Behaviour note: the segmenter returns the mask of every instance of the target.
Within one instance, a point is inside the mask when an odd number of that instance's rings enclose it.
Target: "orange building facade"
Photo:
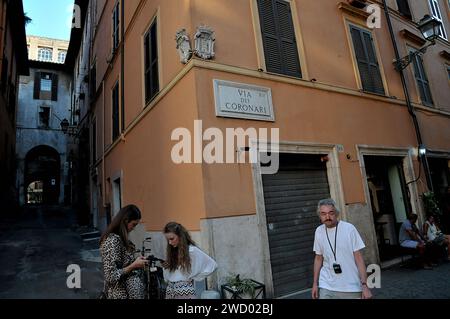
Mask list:
[[[369,28],[368,23],[371,14],[345,1],[267,0],[230,0],[112,1],[99,0],[91,2],[93,33],[91,67],[95,72],[91,124],[91,180],[92,205],[99,208],[94,223],[102,230],[120,208],[131,203],[138,205],[143,213],[142,223],[134,235],[136,242],[148,235],[152,236],[154,253],[163,257],[165,241],[160,231],[168,221],[178,221],[189,229],[201,247],[217,260],[219,268],[211,280],[215,288],[232,272],[265,283],[268,295],[279,298],[311,287],[314,231],[319,222],[315,211],[318,199],[333,197],[342,211],[341,217],[355,225],[364,239],[366,263],[380,263],[396,257],[398,227],[410,211],[425,217],[421,197],[428,189],[425,171],[419,160],[417,135],[407,106],[399,72],[393,67],[395,53],[381,2],[373,1],[379,8],[379,28]],[[428,151],[429,171],[436,189],[444,198],[448,188],[450,149],[449,22],[449,2],[437,1],[445,32],[423,56],[404,70],[408,90],[423,141]],[[404,2],[389,0],[388,4],[394,32],[401,57],[423,45],[424,40],[413,22],[436,11],[433,1],[406,1],[412,16],[404,15]],[[231,156],[243,155],[245,163],[210,163],[195,151],[206,152],[213,139],[205,133],[210,127],[226,136],[226,129],[256,130],[258,135],[242,147],[231,148]],[[277,174],[263,174],[263,164],[250,162],[250,155],[262,151],[255,142],[270,138],[259,134],[263,130],[278,129],[278,160],[279,168]],[[193,163],[178,163],[174,158],[181,142],[192,154],[181,154]],[[181,137],[177,132],[190,132],[191,144]]]

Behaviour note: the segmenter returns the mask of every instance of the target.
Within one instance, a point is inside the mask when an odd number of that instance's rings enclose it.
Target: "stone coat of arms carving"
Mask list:
[[[215,35],[214,31],[210,28],[205,26],[199,26],[196,33],[194,37],[195,45],[195,55],[203,59],[211,59],[215,56],[214,47],[215,39]]]
[[[186,64],[192,56],[192,51],[189,37],[185,29],[180,29],[176,34],[176,41],[177,45],[176,47],[178,51],[180,57],[180,61],[184,64]]]

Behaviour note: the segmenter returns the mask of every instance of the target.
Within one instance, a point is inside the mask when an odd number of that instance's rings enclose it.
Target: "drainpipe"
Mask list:
[[[102,139],[102,204],[104,209],[106,206],[106,199],[105,201],[106,195],[106,187],[105,182],[106,184],[105,169],[105,140],[106,136],[105,123],[105,83],[103,79],[102,82],[102,114],[103,112],[102,121],[103,136]]]
[[[413,107],[411,103],[409,92],[404,73],[404,69],[399,71],[405,97],[408,110],[413,122],[418,143],[419,146],[424,144],[423,142],[419,124]],[[395,37],[389,12],[389,9],[386,3],[386,0],[382,0],[385,14],[395,54],[395,58],[397,61],[401,58],[399,54],[398,48]],[[434,191],[430,172],[427,158],[426,154],[422,156],[423,159],[422,164],[424,168],[427,184],[429,190]]]
[[[6,1],[2,1],[2,13],[0,19],[1,17],[0,28],[1,33],[0,36],[0,45],[1,43],[0,49],[1,57],[0,55],[1,64],[0,62],[0,67],[2,66],[3,62],[3,49],[5,45],[4,42],[6,38],[5,34],[6,32],[6,25],[7,21],[5,15],[6,17],[6,12],[7,8],[6,7]],[[4,26],[5,23],[5,28]]]
[[[124,85],[124,74],[125,50],[124,45],[125,37],[124,39],[125,31],[124,8],[124,0],[121,0],[121,24],[120,22],[121,28],[121,86],[120,84],[121,90],[121,110],[122,110],[120,119],[121,123],[121,134],[125,129],[125,118],[124,120],[125,114],[125,106]]]

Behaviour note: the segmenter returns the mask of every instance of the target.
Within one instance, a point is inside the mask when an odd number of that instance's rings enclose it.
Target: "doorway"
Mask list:
[[[306,289],[311,287],[313,276],[313,263],[314,259],[313,246],[315,229],[321,224],[316,212],[317,204],[319,200],[330,197],[330,192],[327,173],[325,155],[311,155],[280,153],[279,164],[279,171],[275,174],[262,175],[265,210],[271,265],[274,297],[280,297]]]
[[[42,145],[34,148],[28,152],[25,158],[24,190],[25,200],[26,204],[59,204],[60,186],[60,154],[53,148],[48,146]]]
[[[410,202],[403,171],[403,158],[394,156],[382,156],[364,155],[364,160],[366,172],[368,189],[369,191],[374,223],[377,239],[378,248],[381,261],[389,260],[399,256],[399,247],[398,236],[401,225],[411,210]]]
[[[441,229],[446,234],[450,233],[450,160],[446,158],[428,157],[428,162],[430,170],[435,196],[438,202],[439,207],[441,214],[438,218],[438,222]]]

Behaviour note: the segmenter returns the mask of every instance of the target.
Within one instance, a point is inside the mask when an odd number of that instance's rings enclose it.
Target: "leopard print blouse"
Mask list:
[[[123,269],[129,265],[135,260],[134,251],[129,251],[128,252],[119,235],[112,233],[103,241],[100,247],[101,257],[102,257],[105,286],[105,291],[108,299],[143,299],[144,295],[143,272],[140,270],[134,270],[127,274],[125,274]]]

